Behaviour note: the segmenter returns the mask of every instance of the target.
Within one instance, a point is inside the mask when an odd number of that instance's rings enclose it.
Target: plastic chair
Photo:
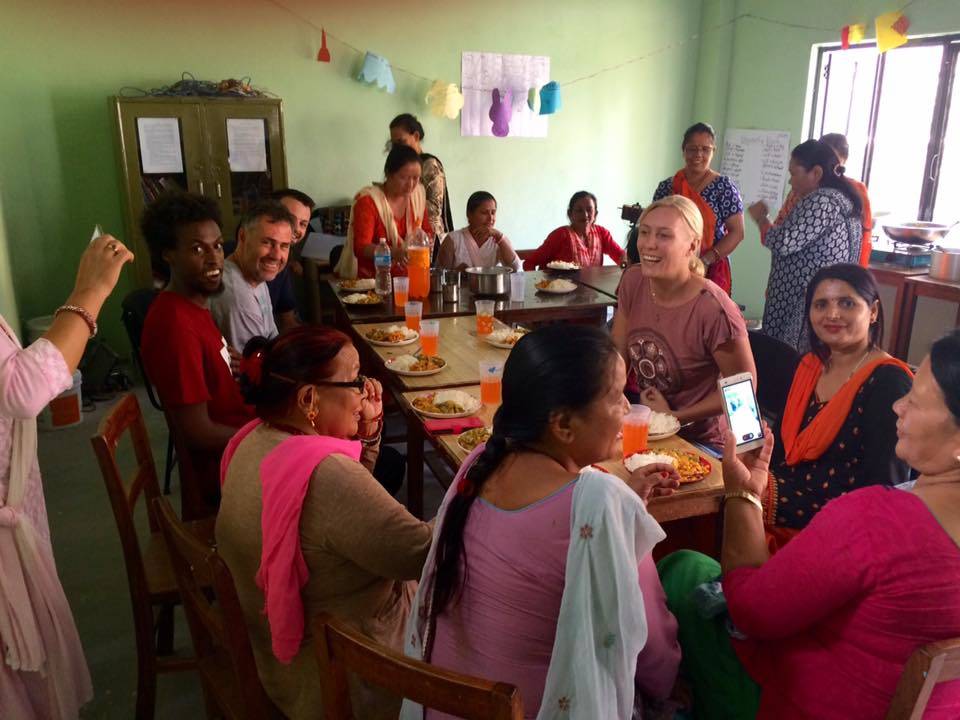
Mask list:
[[[909,658],[899,679],[894,696],[885,716],[885,720],[921,720],[934,688],[938,684],[960,679],[960,638],[937,642],[920,647]]]
[[[792,381],[801,357],[797,350],[777,339],[758,331],[748,331],[749,340],[757,371],[757,399],[764,417],[772,425],[782,417]]]
[[[145,384],[148,397],[152,406],[163,412],[163,408],[147,375],[140,353],[142,332],[148,310],[159,291],[152,289],[139,289],[133,291],[126,296],[121,304],[122,310],[121,318],[128,335],[132,350],[133,360]],[[164,476],[164,494],[170,494],[170,488],[173,469],[177,463],[177,458],[172,437],[168,432],[168,438]]]
[[[170,503],[159,496],[152,501],[152,508],[164,537],[183,602],[197,659],[197,664],[210,717],[222,717],[231,720],[263,720],[282,717],[265,693],[258,674],[242,609],[230,571],[215,549],[199,540],[177,517]]]
[[[123,396],[99,425],[97,433],[91,440],[106,487],[120,537],[132,605],[137,653],[137,686],[136,717],[140,720],[150,720],[154,717],[157,674],[193,670],[197,666],[194,658],[173,656],[174,608],[181,601],[167,551],[159,532],[159,528],[148,509],[149,535],[142,544],[136,528],[135,513],[141,496],[145,497],[147,503],[161,496],[148,436],[139,404],[135,395],[129,392]],[[117,447],[122,436],[128,431],[131,437],[136,465],[131,477],[125,480],[117,463]],[[213,522],[191,524],[191,532],[212,544]]]
[[[513,685],[485,680],[449,671],[405,656],[370,639],[331,616],[323,614],[316,617],[313,622],[315,650],[319,667],[325,720],[350,720],[355,717],[351,704],[347,681],[348,673],[358,676],[369,683],[430,708],[470,720],[523,720],[523,706],[519,690]]]

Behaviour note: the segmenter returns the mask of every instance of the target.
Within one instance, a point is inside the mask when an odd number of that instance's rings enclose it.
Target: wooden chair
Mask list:
[[[120,537],[132,605],[137,653],[137,686],[136,719],[150,720],[154,717],[157,674],[193,670],[197,664],[194,658],[173,655],[174,609],[180,600],[170,560],[155,520],[148,511],[149,537],[142,544],[137,532],[135,513],[140,496],[145,496],[147,502],[160,497],[157,474],[141,409],[135,395],[129,393],[124,395],[99,425],[97,434],[90,439],[103,476]],[[117,461],[117,447],[122,436],[128,431],[131,437],[136,465],[132,477],[125,481]],[[213,542],[212,522],[193,526],[194,533]]]
[[[899,679],[893,699],[885,716],[885,720],[921,720],[934,688],[938,684],[960,679],[960,638],[928,644],[919,648],[910,656]]]
[[[430,708],[470,720],[523,720],[523,706],[519,690],[513,685],[485,680],[449,671],[405,656],[375,642],[330,615],[320,614],[313,621],[315,649],[319,666],[325,720],[352,720],[355,716],[351,706],[347,680],[348,673],[354,674],[371,684]]]
[[[154,498],[152,507],[169,551],[174,572],[180,591],[197,658],[197,664],[210,717],[222,717],[231,720],[264,720],[281,716],[268,698],[259,679],[243,613],[230,571],[215,549],[198,540],[177,517],[171,505],[163,498]]]

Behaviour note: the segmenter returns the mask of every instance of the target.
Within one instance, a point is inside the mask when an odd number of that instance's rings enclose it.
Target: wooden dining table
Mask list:
[[[480,383],[479,363],[504,363],[511,350],[493,346],[477,335],[475,316],[444,317],[438,320],[439,328],[438,356],[446,362],[443,369],[435,374],[418,376],[402,375],[390,370],[387,362],[401,355],[416,354],[420,348],[419,340],[411,344],[387,347],[373,344],[366,335],[372,330],[389,327],[392,323],[355,324],[352,328],[357,340],[362,346],[359,350],[362,356],[374,358],[383,363],[384,377],[401,391],[430,388],[451,387]],[[507,328],[504,323],[495,320],[494,329]]]
[[[625,270],[616,265],[605,265],[593,267],[583,268],[576,272],[571,279],[612,297],[616,298],[621,278]]]
[[[648,445],[651,450],[683,450],[699,456],[710,465],[710,471],[702,481],[684,484],[670,496],[651,499],[647,505],[652,516],[660,523],[718,513],[723,492],[723,483],[720,461],[713,458],[706,458],[694,445],[677,435],[665,439],[649,441]],[[453,470],[458,469],[468,454],[458,443],[459,434],[446,433],[437,435],[426,430],[423,419],[412,407],[412,400],[426,391],[421,390],[402,393],[401,402],[409,414],[408,421],[411,426],[417,426],[421,437],[433,445]],[[414,514],[422,515],[423,499],[422,475],[411,483],[410,474],[408,469],[408,506]],[[474,415],[490,428],[497,405],[486,404]],[[622,474],[626,472],[619,459],[600,464],[610,467],[614,474]],[[457,388],[472,395],[479,400],[480,389],[479,384]],[[419,514],[415,513],[413,508],[418,508]]]
[[[578,282],[576,291],[564,294],[552,294],[538,290],[535,285],[545,279],[556,279],[556,275],[545,274],[540,271],[524,272],[525,290],[523,302],[512,302],[507,295],[487,298],[495,301],[495,315],[508,322],[540,323],[558,321],[571,321],[599,323],[605,321],[607,309],[615,305],[615,296]],[[335,313],[338,325],[342,327],[355,323],[403,322],[404,309],[395,306],[392,295],[383,297],[383,302],[373,305],[356,305],[343,303],[344,293],[339,292],[340,280],[327,275],[325,281],[336,297]],[[475,315],[475,299],[464,277],[460,285],[458,303],[444,303],[438,293],[419,300],[423,303],[422,318],[437,318]]]

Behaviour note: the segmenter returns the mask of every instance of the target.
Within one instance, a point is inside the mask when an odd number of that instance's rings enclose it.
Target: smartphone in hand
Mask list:
[[[764,441],[763,424],[754,388],[753,376],[749,371],[718,380],[718,384],[728,425],[737,441],[736,450],[738,454],[762,446]]]

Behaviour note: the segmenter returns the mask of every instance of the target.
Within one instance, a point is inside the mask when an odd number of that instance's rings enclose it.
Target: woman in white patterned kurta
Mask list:
[[[91,244],[80,263],[75,289],[44,336],[24,349],[8,324],[0,316],[0,648],[0,717],[21,720],[65,720],[78,718],[80,707],[93,696],[90,678],[70,609],[56,572],[36,452],[36,416],[47,403],[71,385],[72,374],[95,327],[94,320],[117,281],[121,267],[134,257],[120,242],[109,236],[102,236]]]
[[[763,332],[804,352],[808,347],[804,326],[804,297],[807,285],[819,269],[832,264],[858,261],[862,236],[860,199],[843,176],[834,151],[820,141],[810,140],[794,148],[790,162],[790,184],[801,198],[782,224],[773,227],[767,214],[768,209],[762,201],[750,207],[749,212],[765,235],[766,244],[772,256],[763,317]]]

